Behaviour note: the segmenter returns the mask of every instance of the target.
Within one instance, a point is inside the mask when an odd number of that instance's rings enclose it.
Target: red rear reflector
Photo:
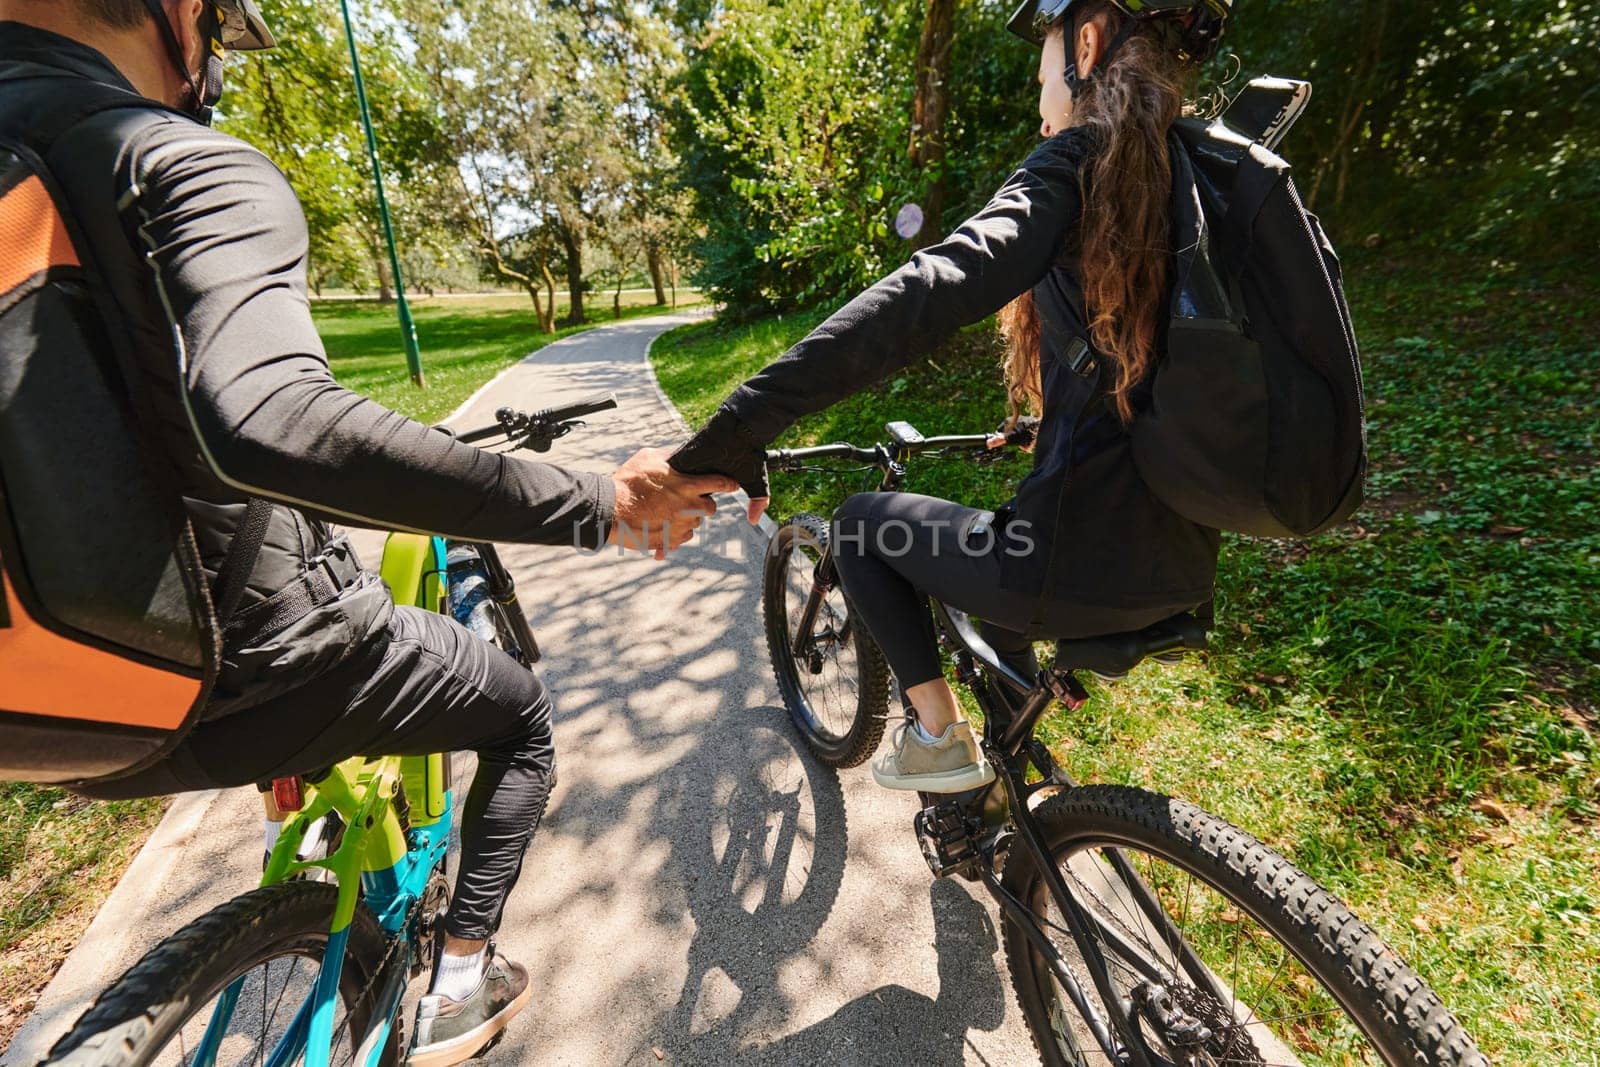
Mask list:
[[[272,781],[272,791],[275,805],[279,811],[284,813],[301,811],[304,803],[300,777],[277,778]]]

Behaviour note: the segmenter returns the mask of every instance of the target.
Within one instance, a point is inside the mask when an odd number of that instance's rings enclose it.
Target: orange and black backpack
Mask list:
[[[216,591],[208,587],[172,460],[155,442],[149,402],[138,394],[132,343],[71,212],[44,160],[58,137],[96,112],[159,105],[112,87],[53,76],[0,80],[0,628],[0,779],[83,785],[131,774],[160,760],[192,727],[207,697],[220,660],[220,624],[236,608],[263,537],[270,508],[253,501],[225,561]]]

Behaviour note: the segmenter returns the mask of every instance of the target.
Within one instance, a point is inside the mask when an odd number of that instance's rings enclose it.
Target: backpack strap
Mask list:
[[[229,549],[218,573],[218,583],[214,603],[219,626],[225,628],[236,613],[265,539],[273,513],[273,503],[261,497],[251,497],[230,541]]]
[[[83,121],[100,112],[124,108],[135,108],[181,114],[166,106],[128,90],[78,77],[62,75],[29,75],[0,80],[8,99],[9,108],[26,117],[21,129],[0,127],[0,135],[15,140],[41,157],[45,156],[59,138]],[[63,86],[70,86],[72,96],[82,96],[69,105],[61,106],[57,102],[63,94]]]
[[[1232,287],[1236,285],[1254,240],[1256,222],[1267,199],[1288,173],[1287,165],[1269,152],[1253,144],[1244,149],[1237,163],[1227,212],[1219,233],[1223,261]]]

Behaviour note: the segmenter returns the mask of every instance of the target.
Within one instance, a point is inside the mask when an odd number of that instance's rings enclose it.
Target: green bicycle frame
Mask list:
[[[379,992],[369,1026],[352,1061],[358,1065],[376,1065],[390,1036],[411,961],[409,918],[447,852],[453,800],[446,784],[444,753],[418,757],[355,757],[338,765],[322,779],[305,784],[302,809],[289,817],[269,858],[261,883],[267,887],[317,869],[330,873],[339,888],[328,941],[312,994],[303,1002],[266,1061],[267,1067],[286,1067],[304,1057],[305,1067],[327,1067],[332,1047],[335,1006],[349,932],[357,907],[364,901],[395,948],[395,941],[405,942],[405,952],[390,951],[372,983]],[[445,611],[445,540],[396,532],[386,542],[381,572],[397,604]],[[213,1067],[245,981],[241,977],[223,992],[192,1061],[198,1067]],[[329,813],[337,813],[345,828],[339,848],[325,859],[296,859],[309,828]],[[395,802],[403,786],[410,812],[404,823]]]

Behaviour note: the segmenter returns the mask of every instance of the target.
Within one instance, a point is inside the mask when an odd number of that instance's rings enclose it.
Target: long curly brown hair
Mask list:
[[[1171,169],[1166,138],[1170,127],[1183,113],[1186,91],[1194,76],[1194,65],[1182,58],[1168,24],[1153,20],[1142,23],[1073,99],[1071,122],[1092,132],[1096,154],[1079,175],[1083,196],[1083,224],[1075,242],[1093,347],[1112,373],[1109,395],[1124,426],[1134,419],[1130,392],[1144,379],[1156,357],[1155,346],[1171,258],[1169,213]],[[1007,343],[1004,369],[1013,422],[1023,411],[1041,412],[1039,316],[1030,290],[1002,310],[999,322]],[[1075,63],[1074,42],[1084,21],[1101,16],[1104,39],[1118,34],[1125,16],[1103,0],[1077,14],[1066,40],[1067,62]]]

